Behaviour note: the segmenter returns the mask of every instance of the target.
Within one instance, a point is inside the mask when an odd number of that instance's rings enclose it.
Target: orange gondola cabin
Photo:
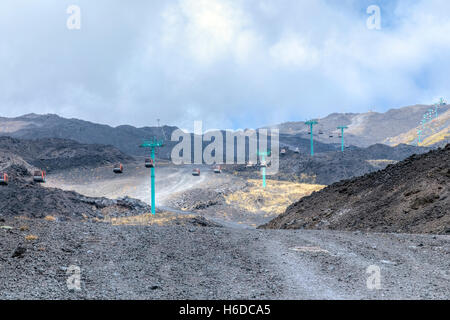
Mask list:
[[[149,158],[146,158],[145,161],[145,167],[148,168],[152,168],[154,167],[154,163],[153,159]]]
[[[6,173],[0,173],[0,185],[7,185],[9,181],[8,178],[8,174]]]
[[[46,175],[45,171],[41,170],[35,170],[33,174],[33,180],[34,182],[45,183],[46,179]]]
[[[123,173],[123,165],[120,163],[118,163],[114,166],[113,171],[114,173],[118,174]]]

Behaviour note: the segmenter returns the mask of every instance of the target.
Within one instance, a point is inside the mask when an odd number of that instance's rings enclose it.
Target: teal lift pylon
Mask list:
[[[155,214],[156,205],[155,202],[155,148],[164,146],[163,145],[163,141],[161,140],[157,141],[155,137],[153,140],[144,141],[140,146],[140,147],[145,148],[150,148],[151,150],[151,158],[153,162],[153,167],[151,167],[151,212],[154,216]]]
[[[337,129],[341,129],[341,150],[343,153],[344,149],[344,130],[348,128],[347,126],[341,126],[337,127]]]
[[[261,163],[265,163],[265,156],[270,156],[270,150],[269,150],[265,152],[257,152],[257,155],[261,156]],[[264,189],[266,186],[266,166],[262,167],[263,182],[262,185]],[[267,165],[266,163],[265,165]]]
[[[315,120],[310,120],[306,122],[305,123],[305,124],[310,126],[310,133],[311,149],[311,156],[315,155],[314,154],[313,141],[313,126],[319,123]]]

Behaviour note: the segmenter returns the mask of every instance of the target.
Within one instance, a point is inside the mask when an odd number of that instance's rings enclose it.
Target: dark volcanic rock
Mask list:
[[[413,155],[405,160],[394,165],[389,165],[383,170],[352,179],[339,182],[300,200],[287,208],[287,211],[260,228],[301,229],[366,230],[384,232],[426,233],[446,234],[450,226],[450,200],[449,196],[450,176],[450,144],[442,149],[438,149],[422,155]]]
[[[123,153],[114,147],[105,145],[87,144],[82,144],[75,141],[63,139],[49,138],[31,140],[10,138],[11,137],[0,137],[0,153],[13,154],[20,157],[29,164],[35,167],[45,169],[47,172],[59,170],[63,170],[78,167],[97,167],[103,165],[111,165],[117,162],[127,162],[133,160],[133,158]]]

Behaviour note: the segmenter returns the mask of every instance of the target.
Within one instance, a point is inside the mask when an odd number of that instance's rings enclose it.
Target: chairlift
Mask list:
[[[45,171],[41,170],[35,170],[33,174],[33,181],[36,182],[45,183],[46,179],[46,175]]]
[[[146,158],[145,161],[145,167],[148,168],[152,168],[154,167],[154,163],[153,159],[149,158]]]
[[[123,165],[120,163],[118,163],[114,165],[113,170],[114,173],[119,174],[123,173]]]
[[[8,185],[9,180],[8,175],[7,173],[0,173],[0,185]]]

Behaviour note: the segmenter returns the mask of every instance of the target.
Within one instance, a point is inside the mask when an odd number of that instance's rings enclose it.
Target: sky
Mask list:
[[[382,112],[392,108],[422,103],[432,103],[450,94],[449,72],[450,68],[450,1],[444,0],[176,0],[159,1],[139,0],[128,1],[111,0],[16,0],[0,2],[0,116],[16,116],[28,113],[50,113],[112,125],[154,126],[160,118],[162,123],[192,129],[194,120],[203,120],[203,127],[224,129],[253,128],[276,123],[322,117],[334,112],[366,112],[370,110]],[[369,28],[367,24],[374,12],[367,13],[367,8],[373,5],[380,7],[380,29]],[[73,11],[66,11],[72,6],[79,8],[79,20]]]

